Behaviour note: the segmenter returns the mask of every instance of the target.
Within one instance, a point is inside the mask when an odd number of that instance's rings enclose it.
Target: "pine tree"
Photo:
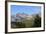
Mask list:
[[[32,26],[37,27],[41,27],[41,17],[37,14],[34,21],[34,25]]]

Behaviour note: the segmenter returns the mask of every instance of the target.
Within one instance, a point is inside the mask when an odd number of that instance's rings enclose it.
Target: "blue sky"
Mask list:
[[[30,15],[39,13],[41,10],[41,6],[27,6],[15,5],[11,5],[11,13],[12,15],[16,15],[18,13],[25,13]]]

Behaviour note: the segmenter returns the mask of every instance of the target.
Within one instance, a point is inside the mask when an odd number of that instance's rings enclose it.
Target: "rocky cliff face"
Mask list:
[[[21,21],[25,19],[29,20],[29,19],[33,17],[31,15],[23,14],[16,14],[16,16],[14,15],[15,16],[11,16],[12,21],[16,22],[16,20],[20,22]]]
[[[28,15],[23,13],[17,13],[16,15],[12,16],[11,17],[12,20],[10,21],[15,22],[21,22],[21,21],[26,19],[27,20],[34,19],[34,18],[37,14],[32,15]]]

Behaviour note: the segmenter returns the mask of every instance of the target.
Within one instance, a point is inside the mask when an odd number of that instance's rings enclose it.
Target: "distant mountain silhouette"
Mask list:
[[[25,17],[29,15],[28,14],[22,13],[18,13],[15,15],[11,16],[12,21],[15,22],[16,20],[20,21],[22,19],[27,18]]]
[[[29,19],[35,17],[36,14],[30,15],[23,13],[17,13],[16,15],[12,15],[11,18],[12,23],[13,22],[17,22],[15,21],[20,22],[22,21],[20,20],[26,19],[24,18]],[[39,13],[39,15],[40,15],[40,14]]]

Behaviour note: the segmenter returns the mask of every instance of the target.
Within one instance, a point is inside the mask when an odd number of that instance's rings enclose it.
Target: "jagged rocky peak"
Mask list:
[[[25,13],[17,13],[16,16],[17,17],[22,16],[20,17],[25,17],[29,15]]]

